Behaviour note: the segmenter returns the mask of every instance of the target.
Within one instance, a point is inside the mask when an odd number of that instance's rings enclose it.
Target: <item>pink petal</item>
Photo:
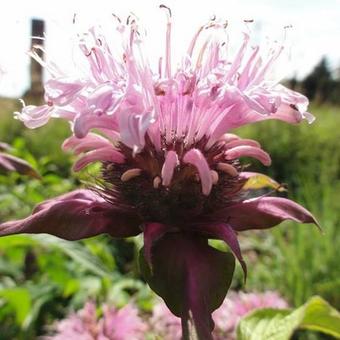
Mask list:
[[[247,86],[248,85],[250,80],[252,80],[250,76],[251,71],[254,67],[255,64],[257,60],[256,58],[258,54],[259,50],[259,48],[257,45],[254,49],[253,53],[252,53],[247,62],[247,63],[242,71],[238,80],[238,88],[240,88],[240,90],[244,90]]]
[[[73,130],[76,137],[81,138],[85,137],[91,129],[98,128],[108,128],[113,130],[117,130],[118,126],[115,120],[112,116],[108,116],[105,114],[99,116],[90,112],[88,113],[79,114],[76,118],[74,122],[74,126]]]
[[[28,105],[29,106],[25,106],[22,110],[21,113],[17,112],[16,117],[24,123],[26,127],[33,129],[44,125],[48,122],[51,117],[53,108],[51,106],[45,105],[40,106]]]
[[[133,149],[139,151],[143,148],[145,144],[145,139],[144,141],[145,134],[149,127],[154,121],[154,114],[152,110],[148,111],[145,111],[141,113],[129,112],[130,111],[122,112],[119,116],[119,127],[121,135],[121,139],[124,143],[124,144]]]
[[[88,105],[91,110],[93,110],[93,114],[101,114],[109,112],[112,113],[114,110],[120,103],[122,99],[122,92],[116,92],[114,87],[105,83],[99,86],[91,93],[87,99]]]
[[[63,106],[68,104],[74,100],[77,93],[83,89],[85,84],[80,81],[79,80],[67,77],[62,77],[64,78],[50,79],[46,82],[44,86],[45,90],[45,94],[47,101],[51,101],[55,105],[59,105]]]
[[[210,171],[210,168],[204,156],[199,149],[192,149],[186,153],[183,158],[183,162],[186,163],[190,164],[196,167],[198,171],[201,181],[203,195],[209,195],[210,192],[212,187],[212,179]]]
[[[310,125],[315,119],[315,117],[311,114],[307,112],[301,112],[299,111],[297,106],[293,104],[291,104],[283,103],[278,109],[275,115],[277,117],[273,117],[271,118],[276,118],[292,124],[296,124],[300,122],[304,119],[306,119]]]
[[[266,115],[275,114],[278,109],[281,103],[281,98],[279,94],[262,88],[251,91],[251,95],[245,95],[243,96],[246,102],[250,108],[261,114]]]
[[[176,152],[171,150],[167,152],[164,164],[163,165],[161,173],[162,178],[162,182],[164,186],[169,186],[171,182],[175,168],[179,163],[178,157]]]
[[[225,210],[225,217],[228,223],[236,230],[241,231],[251,229],[263,229],[270,228],[280,223],[285,220],[292,220],[301,223],[313,223],[319,226],[318,222],[310,212],[300,205],[288,199],[276,197],[259,197],[261,198],[252,199],[241,202],[228,207]]]
[[[41,233],[45,233],[69,240],[77,240],[90,237],[104,233],[108,233],[114,237],[127,237],[137,235],[140,231],[138,227],[139,220],[133,215],[123,213],[114,209],[112,205],[99,199],[98,201],[92,193],[88,195],[78,191],[44,202],[36,208],[32,215],[26,218],[19,220],[7,222],[0,224],[0,236],[24,233],[32,234]]]
[[[76,136],[72,136],[66,139],[63,144],[62,146],[63,150],[73,150],[74,154],[78,154],[89,151],[105,147],[113,146],[107,139],[97,134],[93,133],[89,133],[83,138],[77,138]]]
[[[230,115],[233,109],[234,109],[234,105],[233,105],[228,108],[228,109],[224,111],[224,113],[220,115],[210,127],[208,133],[209,138],[208,142],[205,149],[209,149],[227,130],[228,132],[228,126],[230,118]]]
[[[242,45],[239,50],[237,54],[234,58],[233,64],[231,66],[226,78],[230,82],[231,80],[235,75],[237,71],[241,65],[249,42],[249,35],[245,33],[244,34],[244,40]]]
[[[73,169],[75,172],[79,171],[91,163],[98,161],[107,161],[120,164],[124,163],[125,159],[123,155],[118,151],[113,148],[113,146],[108,146],[110,147],[106,147],[99,149],[94,150],[87,153],[83,156],[79,158],[76,162],[73,167]]]
[[[225,154],[227,160],[231,160],[240,158],[241,157],[251,157],[257,159],[263,164],[267,166],[271,165],[271,159],[268,153],[259,148],[251,146],[238,146],[233,148],[226,151]]]
[[[254,140],[248,139],[239,139],[237,140],[233,140],[225,144],[225,148],[231,149],[238,146],[250,146],[254,147],[259,148],[261,147],[260,143]]]

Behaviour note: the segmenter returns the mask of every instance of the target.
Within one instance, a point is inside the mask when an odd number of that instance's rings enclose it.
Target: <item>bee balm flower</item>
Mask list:
[[[234,268],[234,259],[231,254],[218,251],[208,245],[208,238],[223,239],[246,271],[236,234],[244,230],[270,228],[288,219],[303,223],[316,223],[314,217],[305,209],[296,203],[284,198],[263,196],[247,200],[243,187],[248,179],[259,174],[245,173],[239,159],[250,156],[269,166],[272,161],[257,141],[244,139],[230,133],[232,129],[251,123],[268,119],[276,119],[291,123],[298,123],[304,119],[312,122],[313,116],[307,112],[308,98],[266,79],[267,72],[281,53],[282,46],[274,47],[267,57],[263,57],[259,47],[251,47],[250,38],[246,33],[237,54],[233,58],[227,57],[228,45],[219,37],[226,31],[226,26],[214,20],[198,29],[191,42],[180,66],[173,71],[171,56],[171,15],[167,27],[165,57],[160,60],[157,72],[150,67],[143,53],[141,34],[134,18],[129,17],[126,25],[118,21],[117,28],[122,40],[121,47],[104,37],[99,28],[92,28],[79,39],[79,47],[88,66],[88,72],[78,77],[63,74],[53,63],[44,63],[33,51],[31,56],[42,63],[53,77],[45,83],[46,104],[42,106],[27,106],[15,116],[31,129],[43,125],[53,116],[70,121],[73,134],[63,144],[63,149],[73,151],[78,157],[73,170],[78,171],[95,162],[101,162],[100,184],[88,190],[78,190],[44,202],[37,206],[31,216],[21,220],[3,223],[0,227],[0,235],[20,233],[48,233],[70,240],[77,240],[106,232],[114,237],[127,237],[144,233],[144,248],[141,254],[141,269],[151,288],[162,296],[173,313],[182,318],[184,338],[187,333],[187,319],[193,319],[199,339],[210,339],[213,326],[211,314],[222,302],[229,287]],[[212,34],[201,42],[207,30]]]
[[[90,339],[121,340],[141,340],[145,338],[145,334],[148,329],[147,325],[143,321],[138,314],[138,309],[132,305],[127,305],[118,310],[115,307],[103,306],[103,315],[99,319],[97,315],[96,306],[93,302],[87,302],[83,309],[77,312],[72,314],[65,319],[60,321],[51,327],[55,331],[54,335],[41,337],[45,340],[67,340]]]

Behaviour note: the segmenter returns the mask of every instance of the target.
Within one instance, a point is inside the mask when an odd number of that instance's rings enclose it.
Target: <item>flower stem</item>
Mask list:
[[[183,317],[181,318],[182,334],[182,340],[190,340],[189,323],[189,321],[188,317]]]
[[[194,325],[192,318],[188,317],[183,317],[181,318],[182,334],[182,340],[199,340]]]

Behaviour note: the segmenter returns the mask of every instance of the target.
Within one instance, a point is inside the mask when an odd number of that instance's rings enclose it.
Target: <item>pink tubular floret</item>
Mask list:
[[[215,19],[200,28],[190,44],[187,55],[178,70],[172,73],[171,46],[171,13],[169,10],[166,37],[165,68],[163,73],[161,66],[158,74],[151,69],[140,47],[143,38],[139,31],[136,18],[129,20],[127,24],[117,23],[118,35],[122,41],[123,51],[122,58],[113,54],[114,47],[104,36],[98,27],[91,28],[87,35],[80,36],[79,47],[83,52],[89,66],[89,75],[67,77],[52,63],[48,67],[53,77],[45,84],[47,106],[36,107],[26,106],[21,113],[16,113],[17,118],[23,121],[28,127],[33,128],[46,124],[50,117],[59,117],[73,120],[74,132],[78,138],[83,138],[94,128],[107,128],[116,131],[120,137],[120,141],[138,153],[143,149],[147,135],[159,151],[161,146],[160,137],[165,136],[167,143],[172,143],[174,139],[184,139],[187,148],[201,138],[209,138],[205,148],[209,149],[225,133],[231,129],[246,124],[267,119],[277,119],[292,123],[296,123],[305,118],[310,122],[314,119],[307,111],[308,99],[298,93],[266,80],[266,75],[282,52],[283,47],[278,44],[273,46],[267,58],[263,57],[263,52],[259,46],[250,47],[251,36],[244,33],[244,40],[235,56],[227,59],[228,44],[223,43],[226,26]],[[218,32],[211,41],[209,37],[203,44],[197,57],[194,52],[199,45],[201,36],[205,35],[205,28]],[[255,146],[252,141],[241,145]],[[70,112],[77,113],[72,116]]]

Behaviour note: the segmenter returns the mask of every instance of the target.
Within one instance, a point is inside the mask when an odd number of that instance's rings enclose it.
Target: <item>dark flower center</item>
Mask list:
[[[218,171],[218,182],[214,185],[208,196],[203,195],[200,180],[196,169],[193,165],[181,164],[175,168],[170,187],[162,186],[160,175],[164,160],[164,152],[157,152],[152,144],[147,144],[143,151],[133,156],[132,150],[121,144],[119,149],[125,156],[126,160],[125,164],[115,164],[108,162],[103,162],[101,173],[102,180],[99,191],[104,198],[115,206],[136,211],[144,222],[157,222],[178,227],[194,223],[198,223],[203,219],[213,219],[214,213],[219,211],[227,205],[239,199],[239,192],[244,182],[238,176],[233,177],[222,171]],[[218,147],[213,147],[204,154],[212,169],[216,168],[219,152]],[[184,144],[174,143],[171,147],[181,156],[185,151]],[[128,171],[137,172],[127,180],[121,180]],[[239,162],[234,160],[231,164],[240,170]],[[202,143],[197,143],[201,150],[204,149]],[[168,145],[164,151],[171,149]]]

